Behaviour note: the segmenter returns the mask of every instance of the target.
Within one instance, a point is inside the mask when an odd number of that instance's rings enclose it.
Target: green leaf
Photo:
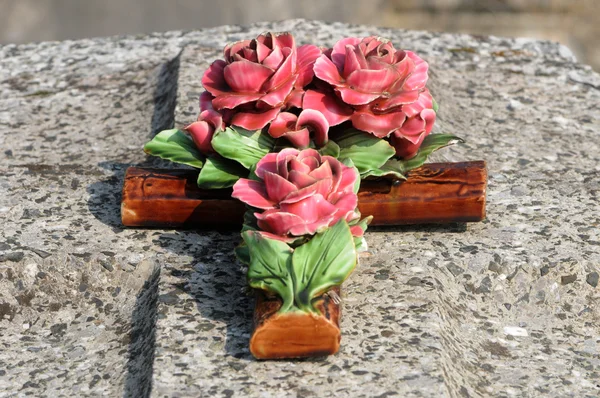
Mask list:
[[[340,147],[333,141],[329,140],[325,146],[321,147],[318,151],[321,155],[326,156],[331,156],[335,158],[338,158],[340,153]]]
[[[404,174],[410,170],[417,168],[423,165],[431,153],[444,147],[458,143],[464,143],[464,140],[452,134],[429,134],[424,140],[417,153],[413,158],[405,160],[398,160],[399,167],[402,174]]]
[[[191,138],[181,130],[176,129],[160,131],[153,139],[144,146],[144,151],[148,154],[178,163],[185,164],[197,168],[202,168],[205,157],[197,148]]]
[[[311,240],[295,249],[292,258],[292,275],[294,283],[294,295],[296,305],[302,310],[309,312],[317,311],[312,305],[312,299],[321,294],[333,286],[340,285],[349,275],[355,267],[357,256],[352,235],[346,221],[342,220],[322,233],[316,234]]]
[[[385,177],[390,178],[396,180],[400,179],[402,180],[406,180],[406,176],[403,174],[405,171],[401,161],[393,158],[387,161],[381,168],[370,171],[361,175],[361,178],[364,179],[371,176],[376,177]]]
[[[241,232],[244,232],[250,230],[254,231],[258,230],[257,221],[257,220],[254,214],[254,211],[250,210],[247,210],[244,214],[244,218]]]
[[[204,166],[200,172],[197,181],[198,187],[205,189],[219,189],[232,187],[239,178],[248,176],[249,171],[235,162],[227,159],[216,157],[208,157],[205,161]]]
[[[260,130],[255,131],[251,131],[238,127],[233,126],[215,133],[211,141],[213,148],[223,157],[237,161],[246,168],[249,169],[255,164],[274,147],[275,141],[269,134]]]
[[[362,174],[372,170],[380,168],[389,159],[395,154],[395,149],[385,140],[378,138],[371,134],[350,128],[334,138],[340,149],[339,159],[350,158],[358,170]]]
[[[293,281],[291,273],[293,249],[283,242],[277,240],[264,238],[257,231],[246,231],[241,234],[248,248],[250,261],[248,272],[248,282],[251,287],[265,290],[279,295],[282,299],[283,303],[279,312],[285,312],[291,310],[294,304],[294,292]]]
[[[249,265],[251,261],[249,247],[244,243],[246,242],[243,242],[237,246],[234,250],[234,252],[236,256],[239,261],[246,265]]]
[[[439,104],[435,101],[436,100],[432,98],[432,104],[434,112],[437,113],[439,109]]]
[[[364,252],[368,250],[368,245],[364,237],[355,237],[353,238],[355,247],[358,254],[359,253]]]

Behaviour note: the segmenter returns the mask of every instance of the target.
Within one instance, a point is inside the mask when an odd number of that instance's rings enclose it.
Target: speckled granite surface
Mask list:
[[[597,285],[600,263],[600,76],[574,60],[567,48],[545,42],[403,31],[295,20],[246,28],[226,27],[195,32],[0,47],[0,396],[302,396],[557,396],[600,396],[600,289]],[[268,29],[293,31],[300,41],[331,44],[341,36],[379,34],[421,54],[431,65],[430,87],[441,106],[436,130],[460,134],[468,144],[444,152],[446,160],[488,160],[489,173],[488,220],[479,224],[371,229],[366,236],[371,248],[345,286],[342,349],[336,356],[311,360],[258,362],[252,359],[247,348],[251,325],[252,302],[244,288],[244,276],[232,253],[238,233],[123,229],[119,221],[120,188],[125,167],[135,164],[167,165],[145,157],[140,148],[152,133],[175,122],[179,126],[195,119],[200,75],[227,41],[250,37]]]

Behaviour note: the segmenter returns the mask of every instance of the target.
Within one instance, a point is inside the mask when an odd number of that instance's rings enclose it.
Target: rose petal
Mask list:
[[[343,76],[349,76],[353,72],[357,70],[367,68],[368,64],[363,53],[361,52],[359,48],[353,46],[347,45],[346,48],[346,55],[344,63]]]
[[[253,41],[249,40],[241,40],[243,41],[239,41],[226,45],[224,49],[224,58],[227,60],[231,60],[234,54],[236,54],[240,52],[244,47],[248,47],[251,43]]]
[[[276,157],[278,174],[284,178],[288,179],[289,172],[288,165],[291,159],[295,159],[299,152],[296,148],[285,148],[279,152]]]
[[[198,121],[206,121],[216,130],[221,130],[223,127],[223,116],[218,112],[214,110],[203,110],[199,115]]]
[[[302,218],[294,214],[281,211],[271,211],[273,212],[255,213],[255,214],[259,228],[273,233],[277,235],[287,235],[290,231],[290,229],[296,225],[302,225],[306,222]]]
[[[318,160],[316,157],[308,156],[310,157],[305,157],[300,161],[304,164],[308,166],[311,171],[314,170],[319,167],[320,162],[319,161],[320,157]]]
[[[329,94],[312,90],[308,90],[304,95],[303,102],[303,109],[311,109],[319,111],[326,119],[329,125],[330,126],[334,126],[348,120],[352,114],[352,109],[342,102],[337,99],[333,93]]]
[[[288,163],[289,171],[293,170],[302,173],[307,174],[311,171],[309,166],[301,162],[296,158],[292,158]]]
[[[335,210],[333,214],[334,219],[338,220],[347,216],[349,212],[354,212],[358,203],[358,198],[356,194],[352,193],[349,193],[339,198],[332,206]]]
[[[369,103],[375,100],[381,96],[381,93],[368,93],[360,92],[348,87],[337,87],[336,90],[340,95],[343,102],[350,105],[364,105]]]
[[[407,56],[413,61],[415,66],[409,78],[405,82],[403,87],[407,90],[418,90],[424,88],[428,79],[428,63],[419,57],[412,51],[406,51]]]
[[[308,235],[306,234],[312,235],[323,230],[328,226],[332,224],[334,220],[333,216],[329,215],[322,218],[312,223],[299,224],[295,226],[290,228],[290,234],[297,236]]]
[[[268,198],[265,186],[262,182],[241,178],[234,184],[233,189],[232,197],[237,199],[253,207],[261,209],[272,209],[275,207],[275,203]]]
[[[406,117],[411,117],[421,113],[425,109],[433,109],[433,100],[431,95],[428,89],[426,89],[420,93],[417,100],[409,104],[407,104],[402,107],[402,111],[408,116]]]
[[[281,63],[282,63],[284,58],[282,52],[280,48],[275,48],[270,54],[261,61],[262,65],[263,65],[274,71],[275,70],[280,67]]]
[[[297,156],[298,160],[304,160],[302,159],[307,158],[311,157],[317,159],[320,163],[321,159],[321,156],[318,151],[312,148],[308,148],[310,149],[305,149],[299,152]]]
[[[344,192],[349,193],[353,192],[354,186],[356,182],[357,178],[359,178],[354,168],[352,168],[342,165],[342,172],[340,180],[335,192]]]
[[[328,58],[324,55],[322,55],[315,61],[314,68],[313,67],[315,76],[324,81],[335,86],[339,86],[344,84],[344,81],[337,68],[335,64]]]
[[[310,83],[314,76],[313,67],[316,60],[321,54],[321,50],[316,46],[308,44],[297,48],[297,58],[296,73],[298,77],[295,86],[300,89]]]
[[[304,91],[301,89],[294,89],[290,94],[287,99],[286,102],[286,108],[288,109],[293,107],[300,108],[302,107],[302,103],[304,94]],[[296,80],[296,84],[294,85],[298,86],[298,80]]]
[[[425,131],[425,121],[420,116],[416,116],[407,119],[397,131],[398,133],[414,143],[415,142],[413,138],[418,136]]]
[[[284,82],[281,86],[277,88],[265,95],[261,97],[259,101],[269,105],[271,107],[281,107],[284,103],[285,99],[289,96],[294,86],[296,78],[292,76],[288,81]]]
[[[228,64],[223,60],[215,60],[205,72],[202,78],[202,84],[205,89],[215,96],[230,90],[225,80],[224,75],[224,69]]]
[[[203,121],[197,121],[184,128],[190,135],[196,146],[202,153],[206,154],[213,153],[214,149],[212,148],[211,141],[215,130],[213,126],[206,121],[202,120]]]
[[[292,183],[285,179],[279,175],[271,172],[264,172],[264,182],[266,189],[267,194],[269,199],[277,203],[281,201],[291,193],[297,191],[297,187]]]
[[[262,63],[266,57],[270,56],[269,55],[272,51],[269,47],[262,43],[257,40],[255,40],[256,45],[256,49],[258,61]]]
[[[304,109],[300,114],[297,120],[297,127],[308,127],[314,134],[314,140],[316,145],[320,147],[326,144],[328,140],[328,136],[329,124],[327,120],[323,114],[318,111],[311,109]]]
[[[269,127],[268,132],[273,138],[278,138],[282,136],[289,131],[295,130],[296,126],[297,116],[291,113],[287,112],[281,112],[271,123]]]
[[[246,48],[243,48],[243,58],[248,60],[251,62],[257,63],[258,62],[258,58],[255,50],[252,49],[248,47],[244,47]]]
[[[387,99],[379,99],[375,105],[374,103],[372,109],[380,112],[384,112],[392,109],[401,105],[407,104],[411,104],[418,100],[419,96],[418,91],[401,91],[395,94],[391,97]],[[405,110],[404,106],[402,109]]]
[[[255,173],[259,178],[264,179],[265,172],[277,173],[277,164],[276,160],[277,156],[277,153],[267,153],[261,160],[260,159],[256,165]]]
[[[318,179],[333,178],[333,175],[329,160],[324,160],[322,164],[317,168],[316,168],[308,173],[311,177]]]
[[[376,36],[369,36],[371,37],[364,38],[361,42],[360,44],[361,48],[365,55],[371,55],[372,52],[377,49],[380,45],[384,43],[381,39]]]
[[[361,111],[353,113],[351,120],[354,127],[360,130],[371,133],[380,138],[385,137],[402,125],[405,119],[405,116],[403,112],[391,112],[386,114],[376,115],[367,111]]]
[[[231,121],[231,124],[244,128],[248,130],[258,130],[264,127],[274,119],[279,114],[280,110],[279,108],[274,108],[261,113],[241,112],[234,114],[234,115]]]
[[[332,183],[332,178],[325,178],[303,188],[295,191],[291,193],[283,200],[279,203],[294,203],[316,194],[320,194],[325,198],[331,189]]]
[[[225,80],[231,89],[232,91],[240,93],[258,93],[263,85],[273,74],[273,70],[263,65],[243,59],[241,60],[227,65],[223,70]]]
[[[330,203],[320,194],[315,194],[297,202],[289,203],[281,203],[280,207],[282,211],[294,214],[303,219],[305,223],[313,223],[325,217],[331,216],[333,214],[337,211],[335,206]]]
[[[283,33],[279,33],[273,34],[274,47],[279,46],[283,48],[288,47],[294,49],[296,48],[295,40],[292,34],[288,32],[281,32]]]
[[[200,110],[201,112],[207,110],[214,110],[212,103],[212,100],[215,98],[207,91],[205,91],[200,95],[199,100]]]
[[[343,165],[340,161],[333,157],[329,156],[322,156],[322,163],[328,163],[331,169],[332,173],[333,182],[332,187],[332,192],[337,192],[340,182],[342,178],[344,168],[347,168],[347,166]]]
[[[223,93],[217,96],[212,100],[212,104],[214,108],[220,111],[227,109],[233,109],[240,105],[255,101],[261,98],[262,94],[253,94],[235,93],[231,92],[229,93]]]
[[[300,189],[315,183],[317,180],[314,178],[305,173],[298,172],[298,171],[293,170],[289,172],[288,180],[296,185],[297,188]]]
[[[296,64],[296,52],[289,48],[283,48],[282,52],[284,57],[284,61],[281,65],[269,79],[262,84],[262,88],[263,92],[268,92],[280,87],[282,85],[289,80],[296,77],[293,74]]]
[[[355,225],[355,226],[350,227],[350,229],[352,236],[356,237],[360,237],[364,236],[364,231],[359,225]]]
[[[349,46],[356,47],[361,42],[361,38],[348,37],[350,38],[345,38],[340,40],[334,45],[331,53],[331,57],[332,61],[340,71],[344,70],[345,59],[346,51],[346,47]]]
[[[388,87],[400,77],[396,70],[388,66],[387,68],[378,70],[368,70],[366,69],[353,71],[346,79],[346,83],[355,90],[365,93],[374,93],[381,96]],[[344,99],[348,103],[355,104],[351,102],[348,102]]]
[[[423,132],[420,136],[412,137],[412,141],[407,139],[408,137],[402,136],[399,132],[395,132],[390,138],[390,144],[395,148],[397,156],[403,159],[409,159],[413,157],[417,154],[418,150],[427,134]]]
[[[424,118],[426,125],[425,130],[428,135],[431,131],[433,127],[434,123],[436,119],[436,114],[434,110],[432,109],[427,109],[422,111],[420,115],[423,120]]]
[[[285,135],[287,139],[291,142],[294,147],[299,148],[307,148],[310,143],[310,134],[308,129],[304,128],[296,131],[290,131]]]

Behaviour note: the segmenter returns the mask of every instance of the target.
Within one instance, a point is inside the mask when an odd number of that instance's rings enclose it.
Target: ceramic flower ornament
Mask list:
[[[215,60],[201,78],[205,90],[200,97],[200,113],[196,121],[184,128],[163,131],[143,148],[147,153],[200,169],[197,184],[202,189],[233,188],[231,195],[248,205],[241,236],[244,240],[236,250],[238,259],[248,265],[248,285],[280,300],[274,318],[288,316],[280,324],[293,327],[300,317],[309,323],[308,334],[323,328],[334,331],[326,353],[334,353],[339,345],[339,330],[319,308],[327,294],[346,279],[356,266],[358,252],[366,248],[364,233],[372,217],[361,218],[358,208],[358,192],[361,181],[369,178],[406,179],[409,171],[422,165],[432,152],[460,139],[450,134],[431,134],[436,117],[437,106],[426,86],[429,65],[412,51],[397,50],[390,41],[376,37],[343,39],[324,51],[312,44],[298,46],[291,33],[264,33],[254,39],[235,42],[224,47],[223,59]],[[250,349],[258,357],[281,357],[267,352],[280,352],[269,336],[268,326],[263,326],[261,338],[254,334]]]
[[[285,241],[292,241],[297,237],[305,235],[313,235],[326,229],[342,219],[348,222],[355,220],[361,215],[355,211],[358,201],[355,189],[359,180],[359,175],[353,167],[348,167],[335,158],[328,156],[322,156],[314,149],[299,150],[292,148],[287,148],[278,153],[270,153],[258,162],[255,172],[259,180],[241,179],[234,185],[232,196],[253,207],[264,211],[253,213],[263,236]],[[362,230],[357,227],[353,229],[356,235],[362,235]]]
[[[303,107],[320,111],[327,119],[330,125],[335,126],[349,119],[355,128],[372,134],[379,138],[392,137],[397,157],[408,158],[414,156],[424,139],[431,131],[435,118],[432,99],[425,86],[428,78],[428,64],[411,51],[396,50],[390,41],[375,37],[361,38],[344,38],[319,57],[314,66],[314,75],[329,87],[308,91],[304,98]]]
[[[202,81],[204,88],[213,96],[212,107],[223,114],[227,123],[250,130],[261,129],[276,118],[282,109],[294,106],[300,108],[305,86],[310,83],[313,77],[313,64],[321,52],[319,48],[313,45],[296,46],[295,40],[290,33],[265,33],[252,40],[245,40],[227,45],[224,50],[224,59],[215,61],[204,74]]]

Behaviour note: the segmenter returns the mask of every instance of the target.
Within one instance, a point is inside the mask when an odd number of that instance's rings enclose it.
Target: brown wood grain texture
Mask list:
[[[341,311],[339,302],[331,298],[340,296],[340,287],[333,287],[330,292],[322,295],[313,303],[320,315],[311,314],[300,312],[295,312],[280,314],[276,313],[282,305],[281,299],[276,296],[270,296],[261,290],[256,291],[256,302],[254,314],[254,330],[250,342],[250,351],[257,359],[275,359],[309,357],[329,355],[335,354],[339,349],[341,338],[341,333],[339,325]]]
[[[430,163],[409,172],[407,180],[394,183],[384,180],[363,180],[358,194],[359,202],[358,206],[363,216],[374,215],[372,225],[390,225],[465,222],[476,222],[485,219],[487,172],[485,161],[451,163]],[[173,228],[206,227],[240,227],[246,205],[231,198],[231,189],[211,190],[201,190],[196,185],[197,172],[192,170],[153,169],[130,167],[126,172],[123,190],[121,213],[123,225],[130,227],[169,227]]]

